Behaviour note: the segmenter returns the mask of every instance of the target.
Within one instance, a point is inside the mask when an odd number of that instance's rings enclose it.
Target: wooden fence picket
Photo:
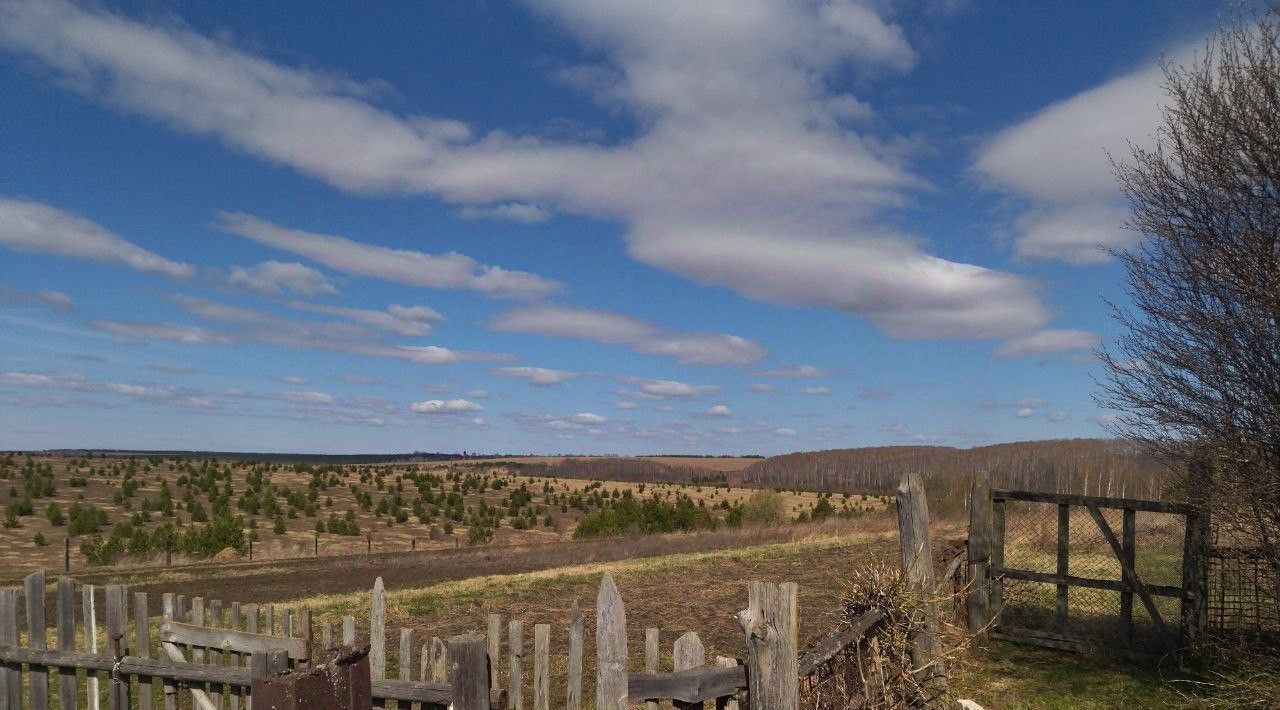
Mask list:
[[[677,672],[700,667],[705,664],[705,646],[695,632],[690,631],[680,636],[673,645],[673,671]],[[675,701],[673,707],[680,709],[700,709],[704,707],[703,702],[687,702]]]
[[[799,710],[797,587],[794,583],[772,584],[753,580],[748,587],[748,609],[739,613],[738,617],[746,636],[748,695],[753,709],[766,710]]]
[[[508,650],[509,659],[508,696],[508,710],[523,710],[522,678],[523,644],[523,624],[521,620],[512,619],[509,623]]]
[[[448,671],[450,662],[447,644],[438,637],[433,637],[431,641],[431,647],[430,680],[439,683],[447,683],[449,680]]]
[[[134,597],[135,647],[132,654],[142,658],[151,658],[151,644],[149,622],[148,599],[147,593],[137,592]],[[154,699],[155,680],[146,676],[138,676],[138,704],[139,710],[152,710]]]
[[[162,682],[164,706],[165,710],[177,710],[177,684],[171,678],[164,678]],[[177,621],[177,599],[173,593],[162,593],[162,621]]]
[[[645,672],[655,674],[659,672],[660,664],[660,632],[658,628],[650,627],[645,630]],[[659,704],[658,699],[648,699],[645,704],[646,710],[658,710]]]
[[[550,680],[549,656],[550,648],[550,624],[537,624],[534,628],[534,679],[533,688],[534,710],[549,710],[550,706],[549,684]]]
[[[116,659],[128,654],[126,632],[126,609],[125,590],[120,585],[108,585],[106,589],[106,597],[105,602],[108,655]],[[123,675],[109,679],[109,710],[130,710],[130,686],[128,676]]]
[[[99,654],[95,599],[95,589],[93,585],[85,585],[82,591],[82,617],[85,628],[86,638],[86,650],[91,654]],[[89,670],[86,674],[86,703],[88,710],[99,710],[100,700],[99,674],[95,671]]]
[[[370,644],[371,648],[369,656],[371,677],[374,681],[386,678],[386,652],[385,648],[386,640],[386,600],[384,583],[381,577],[376,577],[374,584],[371,597],[370,632]],[[383,708],[387,707],[385,701],[375,700],[374,706]]]
[[[240,602],[232,602],[231,609],[230,629],[237,631],[243,629],[243,611]],[[233,689],[229,694],[228,701],[229,710],[239,710],[240,705],[245,696],[244,688]],[[244,666],[243,653],[230,653],[227,665]]]
[[[36,571],[25,578],[26,616],[28,634],[26,647],[36,650],[44,650],[48,647],[46,641],[45,592],[45,571]],[[29,690],[29,709],[34,710],[48,710],[48,667],[30,663],[28,668]]]
[[[214,599],[208,602],[206,620],[207,626],[213,629],[220,629],[224,627],[223,616],[223,609],[221,600]],[[211,700],[217,708],[222,708],[223,684],[211,683],[209,687]],[[224,655],[222,649],[217,647],[209,647],[207,662],[212,665],[222,665],[224,661]]]
[[[597,597],[596,612],[597,675],[596,710],[626,710],[628,701],[627,650],[625,607],[612,575],[606,571],[603,577]]]
[[[69,577],[59,578],[57,601],[57,649],[63,652],[75,652],[75,581]],[[76,710],[78,686],[74,668],[63,667],[58,669],[59,683],[59,707],[63,710]]]
[[[503,615],[495,613],[490,613],[487,618],[487,651],[489,662],[489,683],[491,688],[499,687],[499,670],[501,658],[501,639],[503,623]]]
[[[19,643],[19,594],[17,589],[2,589],[0,593],[0,645],[17,647]],[[22,665],[18,662],[6,662],[0,672],[0,679],[3,683],[0,695],[0,700],[4,700],[7,707],[13,710],[23,710]]]
[[[582,675],[584,631],[584,623],[577,598],[572,602],[569,630],[568,661],[566,691],[566,710],[580,710],[582,695]]]
[[[449,638],[448,651],[452,669],[452,684],[451,689],[453,710],[488,710],[490,703],[489,693],[490,689],[485,638],[477,634],[468,634]]]

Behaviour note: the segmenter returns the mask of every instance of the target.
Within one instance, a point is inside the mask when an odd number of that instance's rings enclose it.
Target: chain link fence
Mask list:
[[[1163,636],[1137,594],[1113,590],[1005,577],[1003,584],[1002,625],[1064,636],[1103,646],[1156,650],[1171,640]],[[1086,506],[1067,505],[1067,555],[1065,569],[1059,568],[1059,504],[1009,500],[1005,504],[1004,568],[1046,575],[1059,575],[1118,583],[1124,579],[1119,558]],[[1099,508],[1119,544],[1125,549],[1125,515],[1132,516],[1134,570],[1145,586],[1182,586],[1183,552],[1186,518],[1180,514]],[[1177,635],[1182,607],[1179,598],[1153,595],[1152,600],[1170,633]],[[1060,606],[1065,589],[1065,607]]]
[[[1214,546],[1209,551],[1209,577],[1208,626],[1211,633],[1220,636],[1250,636],[1280,638],[1280,573],[1258,548],[1227,546]]]

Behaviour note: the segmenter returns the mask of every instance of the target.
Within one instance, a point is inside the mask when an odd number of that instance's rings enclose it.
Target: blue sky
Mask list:
[[[904,443],[968,446],[1012,440],[1103,435],[1107,413],[1093,405],[1094,349],[1115,334],[1103,298],[1123,301],[1123,274],[1103,248],[1133,245],[1107,157],[1149,140],[1160,118],[1160,57],[1188,60],[1220,21],[1221,2],[1042,3],[729,0],[724,2],[578,0],[325,5],[235,2],[73,4],[0,0],[0,448],[91,447],[361,452],[409,450],[616,453],[752,453]]]

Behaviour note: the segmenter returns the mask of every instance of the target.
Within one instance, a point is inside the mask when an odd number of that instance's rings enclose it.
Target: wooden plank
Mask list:
[[[550,647],[550,624],[535,624],[534,632],[533,705],[535,710],[550,710],[550,661],[549,657]]]
[[[798,589],[794,583],[770,584],[754,580],[748,586],[748,608],[737,615],[744,632],[747,649],[746,675],[752,710],[799,710],[798,640]],[[718,692],[714,697],[726,694]],[[732,669],[710,669],[716,671]]]
[[[476,633],[451,637],[448,644],[449,655],[452,667],[452,684],[451,703],[454,710],[486,710],[490,703],[489,690],[489,671],[487,667],[487,658],[485,638]]]
[[[872,627],[883,619],[883,613],[879,610],[871,610],[861,615],[846,628],[832,633],[820,640],[801,654],[798,663],[799,677],[805,677],[811,674],[820,666],[848,647],[860,641]]]
[[[1129,508],[1139,511],[1159,513],[1189,514],[1194,512],[1194,506],[1184,503],[1123,498],[1088,496],[1073,494],[1002,490],[993,490],[992,495],[994,500],[1008,500],[1073,505],[1077,506],[1120,509]]]
[[[89,653],[97,654],[99,649],[97,627],[95,596],[95,589],[93,585],[84,585],[82,592],[82,615],[86,636],[86,647]],[[86,705],[89,710],[99,710],[100,702],[100,690],[98,673],[90,670],[86,675]]]
[[[133,650],[133,655],[143,658],[148,658],[151,654],[151,643],[149,622],[148,599],[147,593],[137,592],[134,597],[135,644]],[[154,700],[153,696],[157,681],[145,676],[138,676],[138,706],[140,710],[151,710]]]
[[[1122,569],[1122,575],[1137,594],[1162,636],[1168,639],[1168,630],[1146,587],[1137,576],[1132,564],[1125,559],[1120,544],[1111,528],[1097,506],[1089,505],[1088,510],[1119,561]]]
[[[1008,579],[1038,582],[1054,585],[1065,584],[1071,586],[1119,592],[1133,589],[1124,581],[1108,580],[1070,576],[1061,577],[1055,574],[997,567],[993,565],[991,569],[992,573]],[[1175,598],[1183,598],[1185,594],[1184,590],[1178,587],[1159,585],[1147,585],[1146,588],[1150,595]]]
[[[311,611],[309,607],[305,607],[299,612],[300,637],[305,643],[305,648],[307,656],[306,660],[309,664],[313,663],[316,656],[316,649],[315,630]]]
[[[386,653],[385,649],[386,637],[386,605],[385,588],[381,576],[375,579],[371,597],[370,632],[370,652],[369,656],[371,676],[374,680],[386,678]]]
[[[397,678],[401,680],[412,680],[411,668],[412,652],[412,629],[408,628],[401,628],[400,632],[398,668],[399,672]]]
[[[508,701],[510,710],[523,710],[522,675],[523,651],[523,622],[513,618],[509,623],[508,630],[509,675],[508,680]]]
[[[1122,555],[1130,567],[1134,567],[1136,560],[1136,511],[1127,507],[1123,512],[1122,523]],[[1133,608],[1133,593],[1127,589],[1120,594],[1120,618],[1126,641],[1132,643],[1134,639]]]
[[[692,703],[706,701],[732,695],[748,686],[746,667],[736,664],[731,667],[702,667],[676,673],[631,673],[628,677],[628,686],[631,693],[630,702],[639,703],[649,698],[665,698]]]
[[[449,681],[448,673],[450,665],[447,643],[438,637],[433,637],[431,641],[431,651],[430,678],[425,680],[443,684]]]
[[[597,596],[596,612],[597,616],[596,629],[597,673],[595,710],[626,710],[628,697],[626,621],[624,605],[611,573],[605,572]],[[759,710],[773,710],[768,707]]]
[[[985,638],[990,620],[990,587],[988,576],[991,542],[992,505],[989,473],[981,471],[974,476],[970,496],[970,523],[967,544],[967,573],[969,586],[967,594],[967,625],[970,633],[977,635],[980,640]]]
[[[175,622],[164,622],[160,629],[160,639],[165,642],[210,648],[218,648],[243,653],[273,650],[285,650],[291,659],[304,660],[308,657],[305,639],[292,638],[225,629],[216,629]]]
[[[27,647],[36,650],[43,650],[47,648],[45,605],[45,571],[37,571],[27,576],[24,581],[25,589],[27,632]],[[48,671],[46,667],[37,664],[28,668],[29,691],[28,706],[31,710],[48,710]]]
[[[1180,610],[1182,638],[1182,646],[1189,647],[1196,645],[1208,629],[1209,563],[1208,559],[1210,532],[1210,513],[1205,509],[1187,516],[1184,540],[1182,580],[1184,595]]]
[[[0,648],[16,648],[19,643],[20,634],[19,613],[19,594],[17,589],[0,589]],[[0,668],[0,698],[13,710],[23,709],[22,674],[21,661],[6,660]]]
[[[126,635],[126,614],[127,602],[124,588],[119,585],[108,585],[106,589],[105,601],[107,638],[109,653],[113,658],[123,657],[129,653]],[[111,678],[108,696],[110,710],[130,710],[130,693],[129,674],[121,672]]]
[[[910,639],[910,654],[915,676],[923,691],[923,707],[932,708],[941,707],[947,695],[946,673],[939,630],[937,605],[934,599],[935,581],[929,524],[930,518],[924,485],[918,473],[908,472],[903,475],[897,490],[897,507],[902,569],[909,589],[917,596],[918,608],[912,613],[919,626]]]
[[[1059,577],[1069,576],[1069,569],[1070,512],[1072,507],[1067,504],[1058,504],[1056,570]],[[1058,628],[1064,628],[1067,622],[1069,603],[1069,585],[1063,584],[1058,584],[1056,590],[1056,597],[1057,605],[1055,621]]]
[[[582,698],[583,650],[584,638],[584,622],[577,599],[572,602],[569,629],[568,662],[566,686],[566,710],[580,710]]]
[[[645,629],[645,673],[656,674],[660,671],[660,629],[651,627]],[[658,698],[646,700],[645,704],[646,710],[658,710],[659,705]]]
[[[326,620],[321,627],[321,643],[322,649],[326,651],[331,648],[333,648],[332,637],[332,622]]]
[[[59,578],[57,600],[57,647],[59,651],[75,652],[75,581],[69,577]],[[59,685],[59,707],[63,710],[76,710],[78,689],[75,670],[62,668],[58,671]]]
[[[705,646],[695,632],[690,631],[680,636],[673,645],[673,671],[678,672],[702,667],[705,663]],[[700,701],[695,702],[675,701],[674,707],[680,709],[700,709],[704,707],[704,703]]]
[[[248,667],[225,666],[221,667],[171,660],[167,658],[143,658],[135,656],[125,656],[120,661],[120,674],[125,675],[141,675],[162,676],[184,683],[198,683],[219,682],[247,687],[251,682]],[[107,655],[78,652],[67,653],[52,650],[40,651],[24,648],[1,646],[0,659],[8,663],[35,663],[56,667],[64,666],[102,671],[111,671],[116,661]]]
[[[205,616],[204,599],[200,596],[194,596],[191,601],[191,627],[205,631]],[[213,646],[218,644],[206,644],[190,642],[186,642],[190,649],[192,663],[201,663],[205,662],[205,646]]]
[[[275,609],[274,605],[266,605],[262,607],[263,621],[263,632],[267,635],[275,635]]]
[[[453,703],[453,686],[431,682],[405,681],[389,679],[372,682],[372,694],[374,698],[409,702],[414,701],[427,705],[444,708]],[[499,693],[491,692],[487,705],[481,706],[498,710],[504,708],[505,696]],[[482,651],[484,648],[482,636],[482,643]]]
[[[348,615],[342,618],[342,645],[349,647],[354,647],[356,643],[356,629],[354,616]]]
[[[503,624],[503,615],[496,613],[490,613],[487,617],[487,631],[486,635],[490,680],[490,688],[499,688],[499,668],[501,664],[501,640]]]

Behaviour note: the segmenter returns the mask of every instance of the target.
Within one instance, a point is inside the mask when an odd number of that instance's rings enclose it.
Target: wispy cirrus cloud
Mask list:
[[[1089,350],[1097,348],[1102,341],[1098,334],[1081,330],[1059,329],[1057,330],[1045,330],[1007,341],[995,351],[999,357],[1013,358],[1053,354],[1070,351]]]
[[[638,352],[676,358],[680,363],[705,365],[748,364],[765,356],[764,348],[754,341],[728,334],[672,331],[626,315],[607,311],[541,304],[504,312],[492,320],[489,325],[493,330],[589,340],[602,343],[627,345]]]
[[[580,373],[530,366],[512,366],[499,368],[490,371],[491,374],[501,377],[523,379],[536,386],[558,386],[564,382],[581,376]]]
[[[269,260],[250,267],[237,266],[231,267],[225,275],[216,270],[211,272],[216,280],[223,280],[230,286],[265,295],[280,295],[289,294],[303,296],[316,296],[337,294],[338,290],[321,272],[300,263]]]
[[[0,303],[21,304],[32,304],[48,306],[60,310],[70,310],[74,308],[74,300],[66,293],[46,288],[40,288],[35,293],[0,285]]]
[[[495,297],[529,298],[547,295],[561,289],[560,283],[530,273],[481,264],[472,258],[455,252],[433,255],[414,250],[396,249],[360,242],[344,237],[284,227],[244,213],[220,212],[216,224],[219,229],[266,245],[302,256],[341,272],[414,286],[441,289],[461,289],[477,291]]]
[[[760,377],[784,377],[807,378],[820,378],[833,376],[837,373],[806,364],[790,365],[772,369],[750,372],[749,375]]]
[[[153,273],[177,279],[189,279],[195,275],[195,269],[190,265],[170,260],[136,245],[94,222],[69,212],[35,201],[0,197],[0,246],[24,252],[41,253],[101,262],[121,263],[137,271]],[[5,15],[0,7],[0,26]]]

